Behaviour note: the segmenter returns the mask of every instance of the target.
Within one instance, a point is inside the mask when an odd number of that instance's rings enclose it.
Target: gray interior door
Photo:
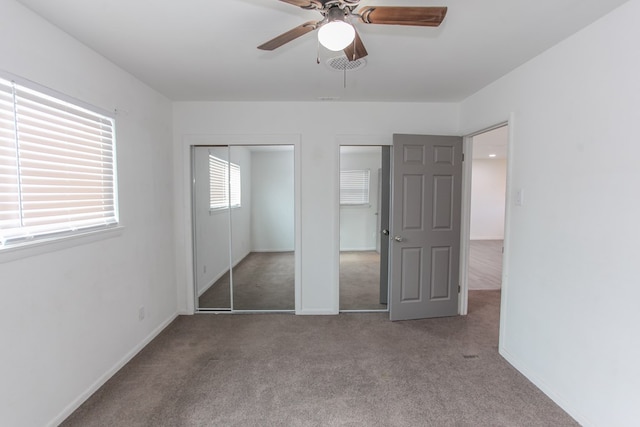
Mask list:
[[[390,266],[391,290],[390,320],[403,320],[458,315],[458,296],[460,240],[462,153],[462,138],[449,136],[403,135],[393,135],[393,148]]]

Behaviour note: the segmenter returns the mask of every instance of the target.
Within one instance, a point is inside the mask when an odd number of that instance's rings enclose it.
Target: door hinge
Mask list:
[[[466,154],[462,153],[462,161],[466,160],[465,159],[465,155]]]
[[[461,291],[461,287],[459,284],[458,289],[458,293],[462,292]]]

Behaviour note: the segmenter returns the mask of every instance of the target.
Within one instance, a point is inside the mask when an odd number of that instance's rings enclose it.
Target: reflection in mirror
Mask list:
[[[242,205],[231,208],[232,244],[234,259],[240,260],[232,268],[233,286],[233,310],[294,310],[294,248],[295,244],[294,201],[294,146],[281,146],[232,146],[230,150],[231,162],[239,166],[241,178]]]
[[[229,197],[229,176],[234,174],[228,170],[229,149],[225,145],[216,147],[194,147],[192,151],[193,197],[193,207],[194,273],[198,310],[230,310],[232,306],[231,297],[230,264],[230,222],[229,205],[235,197]]]
[[[388,169],[383,167],[382,146],[340,146],[340,310],[386,310],[386,275],[381,279],[381,252],[388,243],[388,237],[382,234],[383,224],[381,224],[384,200],[388,200],[388,192],[383,191],[383,182],[388,183]],[[384,180],[383,168],[387,175]]]

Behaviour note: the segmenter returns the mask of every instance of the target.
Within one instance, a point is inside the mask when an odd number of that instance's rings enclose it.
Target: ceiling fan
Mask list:
[[[357,21],[367,24],[379,24],[438,27],[444,19],[447,11],[447,7],[411,7],[389,6],[367,6],[356,12],[360,0],[279,0],[308,10],[315,10],[322,14],[324,18],[319,21],[308,21],[274,38],[259,46],[258,49],[271,51],[299,37],[317,29],[319,42],[330,50],[337,51],[343,50],[349,61],[355,61],[368,55],[363,43],[355,28],[351,23]]]

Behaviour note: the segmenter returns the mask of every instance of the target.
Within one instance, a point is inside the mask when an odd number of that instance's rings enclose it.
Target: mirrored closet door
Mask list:
[[[230,254],[230,201],[227,196],[227,182],[229,174],[225,169],[228,164],[229,154],[228,147],[194,147],[192,151],[193,205],[194,278],[197,307],[218,311],[231,310],[231,293],[230,268],[232,260]]]
[[[294,201],[294,147],[287,145],[267,145],[193,147],[193,210],[196,290],[198,311],[294,311],[294,252],[295,248]]]

